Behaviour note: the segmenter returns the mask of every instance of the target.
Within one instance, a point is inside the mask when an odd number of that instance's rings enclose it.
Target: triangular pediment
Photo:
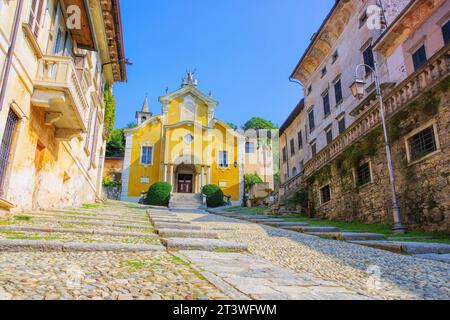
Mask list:
[[[203,93],[195,86],[187,85],[189,86],[184,86],[179,89],[176,91],[161,97],[159,97],[159,100],[163,105],[167,105],[172,101],[180,97],[186,97],[190,96],[193,98],[201,100],[203,102],[209,106],[213,108],[215,108],[218,104],[218,102],[213,99],[209,96]]]

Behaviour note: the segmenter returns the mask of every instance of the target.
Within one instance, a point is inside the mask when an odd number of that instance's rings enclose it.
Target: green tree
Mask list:
[[[126,129],[132,129],[137,127],[138,126],[136,122],[134,121],[132,122],[131,122],[126,125]]]
[[[107,140],[108,141],[109,141],[111,134],[112,131],[115,125],[116,115],[116,103],[114,95],[112,93],[110,86],[106,83],[104,90],[105,115],[104,116],[104,134]]]
[[[266,130],[278,129],[278,126],[269,120],[264,119],[260,117],[253,117],[244,124],[243,129],[246,130],[251,130],[249,129],[257,130],[267,129]]]
[[[107,143],[106,152],[106,156],[111,156],[119,154],[124,154],[125,150],[125,138],[123,129],[116,129],[111,132],[109,141]]]
[[[252,174],[247,174],[244,176],[245,188],[247,192],[252,186],[253,186],[258,183],[262,183],[264,181],[257,175],[259,174],[256,173]]]
[[[234,130],[235,130],[239,127],[238,126],[231,122],[227,122],[228,127],[229,126]]]

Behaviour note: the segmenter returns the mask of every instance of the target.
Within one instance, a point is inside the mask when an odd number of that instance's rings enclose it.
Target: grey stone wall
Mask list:
[[[104,186],[103,188],[103,192],[105,197],[110,200],[120,200],[121,196],[122,188],[121,186],[107,187]]]
[[[429,101],[424,97],[418,103],[409,106],[403,111],[390,120],[389,130],[391,138],[393,161],[399,199],[403,217],[403,222],[412,228],[425,230],[450,232],[450,119],[449,96],[448,91],[434,93],[441,98],[439,105],[429,107]],[[392,223],[392,199],[384,144],[380,127],[359,144],[366,148],[362,162],[369,161],[371,166],[372,182],[362,187],[356,187],[354,170],[340,170],[336,161],[310,179],[310,190],[314,200],[316,211],[316,216],[330,219],[343,220],[355,220],[367,223]],[[437,129],[438,141],[440,145],[440,151],[417,162],[408,163],[406,145],[406,136],[415,130],[434,121]],[[331,201],[325,204],[320,205],[320,187],[329,183],[331,187]],[[351,153],[343,161],[351,161]],[[424,109],[421,104],[428,104]]]

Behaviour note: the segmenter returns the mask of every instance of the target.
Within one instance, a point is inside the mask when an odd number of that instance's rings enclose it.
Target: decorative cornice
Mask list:
[[[331,49],[336,41],[342,33],[346,25],[350,19],[355,9],[356,1],[348,0],[337,0],[335,4],[312,40],[309,46],[297,65],[290,78],[299,80],[301,83],[305,84],[310,76],[314,73],[325,58],[331,54]]]
[[[393,49],[403,42],[425,22],[446,0],[421,0],[419,1],[412,1],[403,11],[376,42],[374,45],[374,50],[385,56],[389,56]]]

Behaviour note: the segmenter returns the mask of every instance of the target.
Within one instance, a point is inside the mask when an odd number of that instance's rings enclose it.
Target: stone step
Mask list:
[[[116,231],[112,230],[105,230],[83,229],[57,228],[45,228],[33,227],[11,226],[4,226],[0,228],[0,230],[14,231],[23,232],[32,232],[55,233],[64,233],[83,234],[87,234],[94,235],[92,234],[101,235],[117,236],[130,237],[159,237],[155,233],[137,232]]]
[[[450,264],[450,254],[415,254],[417,255],[413,255],[416,257],[429,260],[438,261],[448,263]]]
[[[259,218],[261,219],[248,219],[248,221],[256,223],[264,223],[262,224],[269,222],[283,222],[286,220],[282,219],[270,219],[272,218],[263,219]]]
[[[189,224],[185,224],[169,223],[155,223],[154,225],[158,230],[163,229],[168,229],[187,230],[201,230],[201,227]]]
[[[348,241],[365,240],[382,240],[387,238],[384,234],[370,233],[366,233],[346,232],[342,232],[339,237],[338,240]]]
[[[187,230],[167,229],[159,229],[158,232],[159,235],[164,238],[194,238],[213,239],[217,239],[218,237],[217,233],[213,232],[198,230]]]
[[[144,223],[148,222],[148,219],[132,219],[134,220],[129,219],[113,218],[93,216],[82,216],[67,214],[60,214],[56,215],[52,214],[32,214],[29,216],[39,218],[70,218],[75,219],[90,220],[103,221],[107,221],[125,223]]]
[[[205,213],[205,209],[203,208],[173,208],[170,210],[176,213]]]
[[[368,233],[345,232],[304,232],[307,234],[322,237],[343,241],[372,240],[382,240],[387,238],[382,234]]]
[[[179,251],[184,250],[191,250],[214,251],[222,251],[239,252],[246,251],[248,248],[246,244],[222,240],[214,239],[188,238],[162,238],[161,241],[167,248],[169,250]]]
[[[151,217],[164,217],[173,218],[177,218],[177,215],[172,212],[168,212],[166,213],[148,213],[148,216]]]
[[[7,251],[11,252],[24,251],[56,251],[73,252],[71,251],[80,252],[89,252],[112,251],[130,252],[151,251],[162,251],[166,249],[160,245],[151,245],[143,244],[139,245],[110,243],[89,243],[71,242],[65,243],[58,241],[25,240],[0,240],[0,251]]]
[[[309,226],[309,224],[308,223],[298,222],[293,222],[286,221],[282,222],[264,222],[262,223],[273,227],[286,227],[290,226],[295,227],[302,227]]]
[[[63,219],[56,219],[36,218],[32,218],[32,221],[43,222],[48,222],[62,224],[73,224],[86,225],[107,226],[111,227],[128,228],[143,229],[147,229],[152,227],[149,221],[148,225],[136,224],[126,224],[110,222],[96,221],[77,220]]]
[[[446,244],[434,243],[406,242],[388,241],[351,241],[351,243],[362,245],[374,248],[381,249],[389,251],[405,253],[410,254],[450,254],[450,245]]]
[[[319,232],[324,233],[337,232],[341,231],[338,228],[334,227],[329,227],[311,226],[285,226],[287,227],[282,227],[282,229],[299,232],[305,233],[306,232],[315,232],[315,233]]]
[[[191,223],[189,222],[184,220],[178,219],[152,219],[152,222],[155,223],[167,223],[184,224],[188,225]]]

